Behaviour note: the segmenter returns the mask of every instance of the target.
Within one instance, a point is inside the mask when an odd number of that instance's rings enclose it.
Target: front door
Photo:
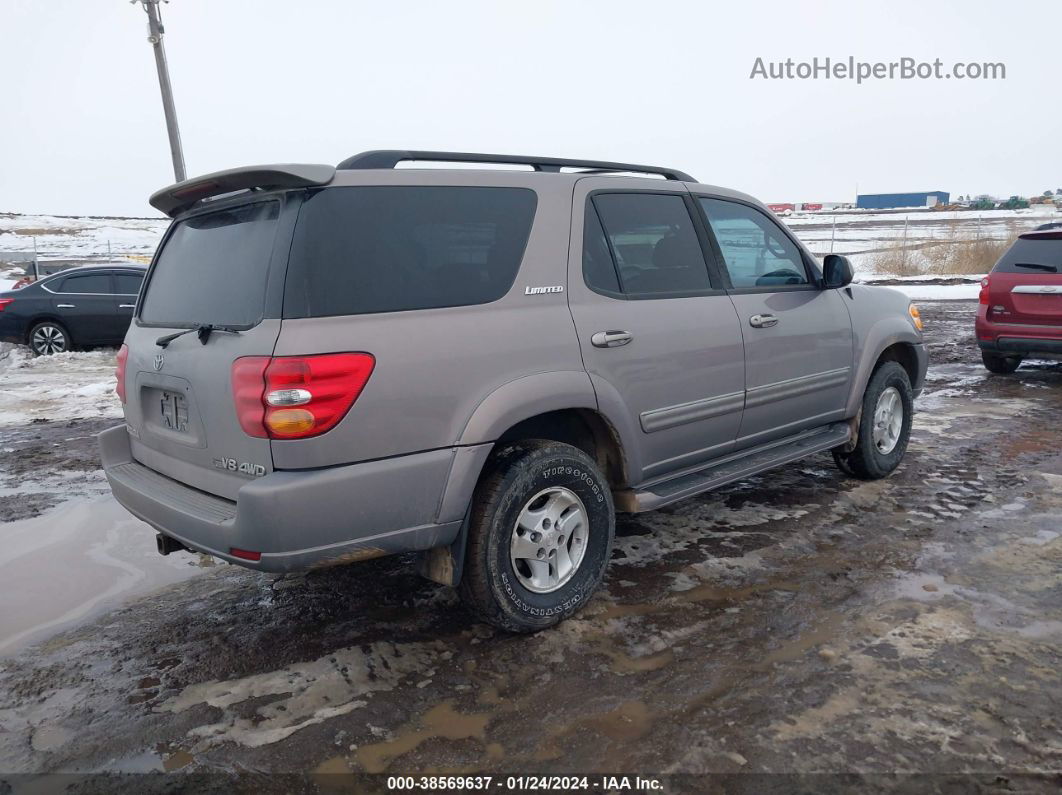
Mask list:
[[[740,321],[745,346],[745,408],[736,447],[749,447],[843,418],[852,376],[853,336],[849,312],[838,290],[822,289],[819,275],[787,230],[756,206],[731,199],[701,196],[697,200],[706,217],[729,283],[729,292]]]
[[[713,284],[705,258],[706,238],[694,220],[692,199],[684,187],[665,183],[646,191],[644,179],[625,180],[613,177],[580,179],[575,189],[568,294],[585,366],[594,384],[602,410],[616,425],[622,425],[629,476],[632,486],[732,450],[742,414],[744,370],[741,332],[733,304],[718,283]]]

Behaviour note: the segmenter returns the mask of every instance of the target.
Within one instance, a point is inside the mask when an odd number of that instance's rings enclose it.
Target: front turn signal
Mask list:
[[[909,305],[909,315],[915,327],[921,332],[923,328],[923,323],[918,308],[913,303]]]

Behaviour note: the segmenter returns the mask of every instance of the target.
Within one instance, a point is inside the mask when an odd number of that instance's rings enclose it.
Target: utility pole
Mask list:
[[[153,47],[158,74],[175,178],[178,183],[186,178],[184,159],[173,98],[163,40],[164,28],[161,22],[158,7],[161,0],[130,0],[142,4],[148,17],[149,41]]]

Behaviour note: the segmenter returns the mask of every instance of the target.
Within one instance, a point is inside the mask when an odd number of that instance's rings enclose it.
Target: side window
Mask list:
[[[639,193],[605,194],[594,195],[593,204],[597,210],[614,259],[622,291],[630,296],[644,296],[697,293],[711,289],[708,272],[690,214],[682,197],[678,195]]]
[[[105,273],[90,273],[92,274],[72,275],[65,278],[59,288],[57,292],[66,293],[91,294],[112,294],[112,288],[109,274]]]
[[[584,280],[588,287],[596,291],[621,297],[620,286],[615,264],[609,249],[609,244],[597,213],[592,203],[588,201],[584,216],[583,245],[583,268]]]
[[[285,288],[284,317],[291,318],[391,312],[484,304],[501,299],[513,286],[531,233],[538,195],[527,188],[438,186],[332,187],[312,195],[302,205],[293,238]]]
[[[115,274],[116,286],[116,292],[121,295],[138,295],[143,279],[143,275],[125,272],[120,272]]]
[[[807,285],[809,281],[799,249],[782,231],[773,220],[752,207],[734,202],[701,197],[700,202],[721,250],[725,266],[735,288]]]

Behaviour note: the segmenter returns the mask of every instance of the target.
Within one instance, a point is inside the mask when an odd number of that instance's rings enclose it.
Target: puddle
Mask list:
[[[383,773],[393,760],[415,749],[428,739],[439,738],[451,740],[474,739],[484,741],[486,727],[493,717],[486,713],[464,714],[455,711],[452,701],[446,701],[430,709],[419,721],[420,728],[407,728],[392,740],[363,746],[357,749],[355,757],[359,765],[368,773]]]
[[[637,740],[646,734],[652,726],[652,715],[646,704],[640,701],[629,701],[609,712],[588,718],[582,723],[586,726],[597,731],[607,737],[614,740],[629,741]]]
[[[0,654],[10,654],[74,624],[99,615],[133,597],[191,577],[202,571],[189,555],[158,556],[153,530],[132,516],[110,496],[69,501],[57,509],[32,518],[0,524],[0,599],[5,606],[0,616]]]

